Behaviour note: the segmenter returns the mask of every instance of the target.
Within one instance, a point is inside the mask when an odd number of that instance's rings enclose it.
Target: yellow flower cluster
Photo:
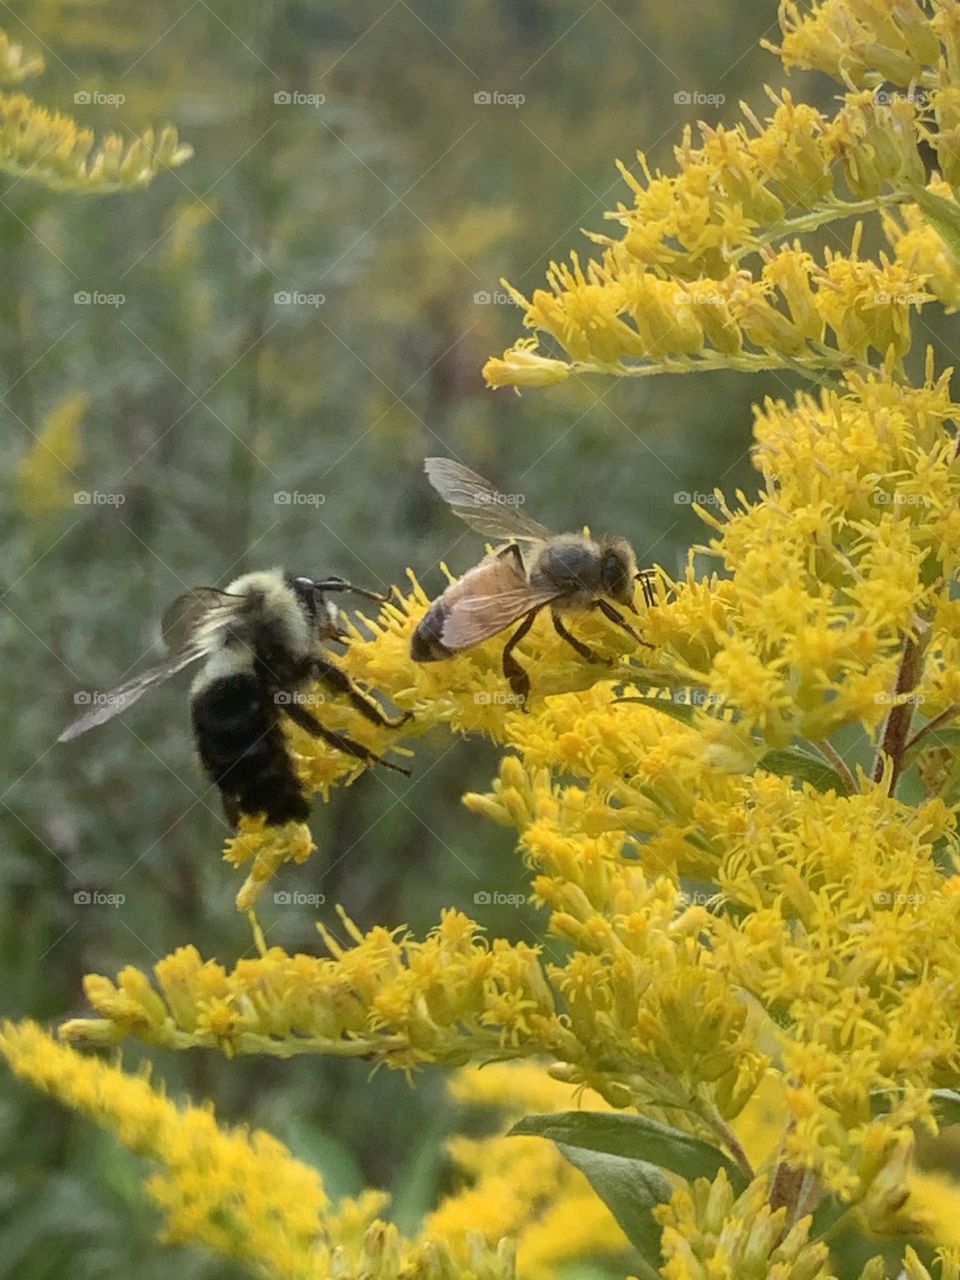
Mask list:
[[[557,1272],[595,1256],[617,1261],[626,1249],[622,1231],[582,1174],[563,1159],[553,1144],[531,1137],[496,1136],[480,1138],[454,1137],[447,1147],[466,1185],[446,1198],[424,1221],[424,1232],[448,1241],[458,1258],[465,1256],[471,1234],[480,1230],[490,1245],[508,1235],[516,1241],[519,1273],[527,1280],[552,1280]],[[542,1067],[530,1061],[465,1068],[451,1079],[449,1092],[460,1104],[494,1113],[504,1122],[516,1121],[528,1113],[566,1110],[575,1100],[570,1086],[550,1078]],[[606,1108],[602,1100],[588,1091],[579,1098],[579,1105],[593,1110]]]
[[[913,277],[924,281],[924,289],[935,297],[950,315],[960,308],[960,262],[941,236],[926,219],[918,206],[912,203],[901,205],[895,210],[888,210],[883,219],[884,233],[893,250],[896,261]],[[952,188],[945,181],[935,178],[928,185],[928,191],[946,200],[953,200]]]
[[[145,1080],[59,1044],[33,1023],[7,1024],[0,1033],[0,1052],[16,1074],[111,1130],[121,1143],[159,1168],[147,1181],[147,1191],[165,1218],[164,1238],[170,1243],[195,1243],[245,1264],[256,1274],[275,1280],[410,1280],[514,1280],[514,1249],[506,1239],[489,1247],[476,1232],[465,1243],[462,1260],[455,1259],[445,1242],[425,1236],[416,1242],[404,1239],[394,1226],[377,1218],[387,1199],[374,1191],[332,1206],[317,1172],[293,1157],[284,1145],[262,1131],[251,1132],[219,1126],[210,1107],[178,1106]]]
[[[25,94],[0,92],[0,170],[18,178],[26,176],[52,190],[97,194],[140,188],[148,185],[159,172],[182,165],[192,154],[192,148],[179,141],[176,129],[168,124],[156,134],[150,129],[127,138],[111,132],[98,142],[92,130],[80,127],[73,118],[43,108]],[[40,56],[29,55],[0,28],[0,85],[12,90],[43,70],[45,64]]]
[[[19,464],[17,477],[19,504],[24,513],[33,519],[40,519],[69,506],[76,488],[75,470],[82,457],[81,427],[89,405],[89,398],[85,393],[75,392],[67,395],[54,405],[41,425],[31,446]]]
[[[39,74],[44,69],[44,60],[38,55],[27,54],[19,43],[12,41],[6,31],[0,30],[0,85],[11,87],[18,86],[27,79]]]
[[[192,155],[192,148],[179,142],[176,129],[167,125],[156,136],[151,129],[128,140],[117,134],[107,134],[97,144],[93,131],[79,126],[73,118],[41,108],[27,96],[0,94],[0,169],[18,177],[27,176],[55,190],[89,193],[103,193],[140,188],[147,185],[161,171],[181,165]]]
[[[86,992],[102,1020],[74,1020],[62,1029],[68,1038],[110,1042],[126,1034],[175,1049],[198,1045],[219,1048],[228,1054],[260,1052],[283,1056],[322,1052],[376,1058],[404,1070],[428,1061],[459,1065],[477,1053],[509,1057],[552,1048],[555,1041],[569,1040],[555,1013],[553,997],[542,974],[536,947],[482,941],[478,925],[452,909],[423,943],[379,927],[363,937],[344,915],[342,921],[356,944],[345,950],[321,927],[331,958],[293,955],[273,947],[257,958],[239,961],[230,973],[214,961],[203,961],[194,946],[181,948],[155,966],[159,995],[139,970],[125,968],[115,983],[96,974],[86,978]]]
[[[725,1174],[722,1170],[713,1183],[703,1178],[676,1191],[669,1203],[654,1210],[663,1227],[662,1248],[665,1261],[661,1273],[666,1280],[688,1280],[692,1275],[775,1276],[780,1280],[831,1280],[828,1247],[822,1243],[809,1243],[811,1220],[806,1216],[791,1226],[785,1206],[773,1210],[767,1200],[767,1187],[755,1183],[737,1199]]]
[[[786,67],[816,68],[842,82],[851,81],[859,85],[873,85],[886,80],[904,86],[920,79],[950,52],[952,33],[956,31],[957,5],[951,0],[937,0],[932,6],[919,0],[901,0],[893,6],[884,0],[829,0],[803,7],[794,0],[781,0],[780,21],[784,39],[778,51]]]
[[[427,603],[419,589],[358,626],[344,666],[416,714],[405,732],[422,733],[438,724],[491,735],[511,748],[491,794],[466,796],[467,808],[515,829],[552,933],[570,952],[563,960],[522,943],[487,942],[470,919],[452,910],[424,942],[376,928],[343,949],[323,930],[331,959],[268,950],[228,971],[186,947],[156,966],[157,989],[137,969],[86,981],[98,1018],[67,1023],[65,1035],[104,1043],[130,1034],[152,1044],[286,1055],[311,1052],[370,1057],[407,1070],[428,1061],[452,1066],[472,1058],[548,1055],[567,1082],[592,1088],[614,1108],[637,1108],[724,1147],[745,1173],[752,1170],[737,1121],[772,1068],[784,1083],[777,1159],[807,1171],[822,1195],[828,1190],[888,1226],[909,1172],[911,1125],[935,1123],[930,1091],[960,1080],[959,883],[942,870],[957,849],[955,810],[931,788],[927,802],[911,806],[892,793],[905,758],[909,713],[942,714],[960,701],[957,613],[950,589],[960,553],[960,466],[949,424],[959,415],[945,380],[930,373],[920,389],[850,374],[843,390],[763,405],[756,416],[754,460],[763,481],[758,499],[704,511],[726,578],[660,581],[662,602],[648,609],[643,626],[655,648],[630,654],[602,620],[583,623],[586,638],[620,660],[614,669],[585,665],[539,623],[523,644],[535,691],[526,715],[503,704],[498,640],[439,667],[411,663],[408,636]],[[310,739],[296,740],[302,771],[320,791],[357,766]],[[235,860],[286,846],[298,858],[310,849],[259,825],[232,843]],[[861,742],[848,765],[830,739],[853,728]],[[371,746],[383,751],[392,732],[370,726]]]
[[[524,324],[563,350],[561,359],[539,352],[539,337],[521,339],[484,369],[489,386],[539,386],[561,381],[576,372],[636,375],[718,368],[791,368],[817,380],[837,369],[904,356],[911,346],[910,312],[936,297],[953,307],[959,292],[960,212],[952,188],[960,179],[960,7],[955,0],[911,0],[892,6],[885,0],[828,0],[807,7],[788,0],[779,7],[784,43],[776,51],[785,65],[817,68],[840,79],[846,90],[833,117],[780,91],[767,90],[775,110],[762,122],[744,105],[742,121],[730,127],[701,124],[699,146],[688,127],[675,151],[676,174],[652,173],[640,153],[641,178],[619,166],[634,198],[605,215],[623,228],[619,237],[590,235],[603,251],[599,261],[551,265],[547,286],[528,298],[511,289],[524,312]],[[891,205],[906,206],[902,220],[889,214],[882,220],[896,257],[860,258],[860,228],[833,247],[819,262],[793,239],[852,215],[876,217]],[[927,174],[923,147],[935,152],[940,173]],[[884,90],[884,80],[907,88]]]
[[[500,1060],[456,1079],[461,1102],[496,1106],[506,1120],[559,1108],[593,1157],[657,1163],[659,1257],[644,1257],[644,1277],[829,1280],[837,1264],[823,1219],[866,1237],[914,1238],[926,1252],[903,1251],[895,1270],[919,1280],[936,1245],[940,1280],[960,1280],[960,1251],[944,1220],[952,1200],[915,1169],[916,1132],[937,1129],[960,1087],[960,756],[953,718],[960,714],[960,458],[948,373],[905,384],[913,312],[929,302],[960,306],[959,217],[951,184],[960,168],[960,0],[830,0],[802,8],[784,0],[782,60],[835,73],[847,90],[832,119],[782,93],[770,118],[683,137],[675,175],[627,176],[635,201],[613,212],[621,238],[598,237],[600,261],[551,267],[548,289],[523,300],[527,325],[561,346],[563,360],[540,353],[532,336],[486,367],[491,385],[546,386],[579,372],[640,373],[698,368],[791,367],[827,383],[819,392],[759,405],[753,433],[758,496],[714,494],[697,509],[711,532],[675,582],[657,569],[656,603],[641,611],[645,649],[591,613],[576,630],[610,665],[585,664],[539,617],[517,650],[534,689],[522,713],[510,698],[501,669],[502,635],[442,664],[412,662],[409,639],[429,603],[419,585],[353,625],[343,669],[413,715],[400,732],[367,723],[350,707],[327,700],[328,719],[382,755],[436,728],[485,735],[506,750],[490,791],[463,797],[468,813],[513,829],[545,927],[541,945],[486,938],[479,924],[452,908],[423,940],[384,927],[362,932],[341,912],[347,946],[318,926],[329,955],[288,954],[256,937],[260,954],[228,968],[185,946],[154,966],[85,980],[95,1017],[65,1023],[63,1037],[108,1046],[130,1036],[150,1045],[284,1056],[320,1052],[413,1069]],[[616,1256],[636,1236],[597,1164],[582,1163],[610,1211],[563,1159],[567,1138],[456,1138],[450,1154],[470,1186],[439,1205],[414,1243],[374,1218],[377,1198],[331,1210],[320,1186],[275,1143],[218,1130],[209,1112],[179,1113],[155,1092],[26,1028],[7,1029],[0,1046],[17,1071],[105,1122],[167,1169],[154,1193],[177,1239],[197,1239],[283,1276],[504,1280],[513,1274],[512,1234],[527,1280],[552,1280],[564,1267]],[[248,908],[281,864],[311,856],[309,829],[247,819],[227,847],[228,860],[249,872],[237,902]],[[359,763],[291,727],[289,743],[308,791],[321,796],[359,775]],[[842,251],[809,252],[799,237],[849,215],[875,217],[890,251],[864,258],[859,227]],[[885,1280],[886,1262],[865,1245],[861,1280]],[[927,177],[919,144],[935,147],[943,175]],[[716,562],[713,576],[697,573],[698,552]]]

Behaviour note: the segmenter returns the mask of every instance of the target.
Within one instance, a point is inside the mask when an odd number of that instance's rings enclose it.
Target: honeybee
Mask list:
[[[173,601],[160,622],[168,658],[104,695],[60,735],[59,742],[68,741],[127,710],[148,691],[197,661],[203,663],[191,686],[191,721],[197,752],[204,770],[220,791],[226,816],[234,828],[241,814],[264,814],[269,824],[305,820],[310,810],[282,729],[283,714],[316,738],[368,765],[379,764],[409,775],[409,770],[383,759],[345,734],[325,728],[307,706],[303,691],[314,679],[344,697],[368,720],[384,727],[399,727],[410,715],[393,720],[319,649],[324,640],[344,640],[339,611],[327,595],[350,592],[382,603],[385,596],[356,587],[337,575],[318,580],[277,570],[246,573],[223,589],[196,586]]]
[[[640,644],[647,644],[611,600],[636,613],[633,597],[635,580],[640,580],[647,605],[654,603],[650,571],[637,572],[634,551],[624,538],[606,538],[599,542],[578,534],[556,535],[526,515],[482,477],[451,459],[431,456],[423,465],[431,484],[456,514],[477,532],[495,539],[509,539],[508,545],[488,557],[446,588],[430,607],[412,635],[411,656],[417,662],[440,661],[476,645],[523,619],[502,652],[502,669],[512,691],[522,706],[530,694],[530,679],[513,654],[542,608],[549,607],[556,633],[587,662],[609,662],[566,629],[561,615],[596,609]],[[525,557],[518,543],[531,544]]]

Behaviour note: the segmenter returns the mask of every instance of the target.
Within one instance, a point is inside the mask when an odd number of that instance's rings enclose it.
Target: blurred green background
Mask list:
[[[0,987],[4,1013],[56,1020],[83,1009],[82,974],[150,964],[187,941],[229,964],[250,949],[249,925],[232,908],[240,877],[220,860],[224,823],[192,760],[184,680],[155,693],[127,716],[68,746],[53,745],[80,691],[105,690],[152,656],[161,609],[189,583],[225,583],[244,569],[282,564],[304,574],[342,573],[371,588],[403,583],[409,565],[431,591],[442,586],[441,558],[462,572],[481,550],[430,492],[420,469],[425,454],[452,452],[511,491],[523,490],[529,511],[558,529],[591,526],[630,537],[641,561],[676,571],[703,529],[678,493],[754,487],[747,457],[751,400],[791,389],[781,377],[589,381],[522,396],[483,390],[480,366],[518,335],[520,315],[498,284],[503,275],[526,292],[540,285],[550,258],[590,249],[578,228],[604,229],[602,213],[628,194],[613,165],[642,148],[666,167],[684,123],[735,119],[740,97],[763,110],[762,79],[780,74],[758,39],[775,36],[773,2],[497,0],[300,3],[182,0],[140,6],[87,0],[3,4],[0,23],[48,62],[32,96],[105,132],[173,121],[197,154],[143,192],[95,198],[62,197],[8,178],[0,196],[0,376],[4,422],[3,699],[8,711],[3,751]],[[413,779],[368,774],[313,813],[320,853],[274,886],[325,895],[322,918],[339,935],[336,901],[359,923],[429,929],[448,903],[472,912],[494,935],[540,937],[536,911],[474,905],[476,891],[522,892],[525,878],[506,833],[462,811],[459,795],[488,784],[497,757],[486,743],[438,738],[420,747]],[[266,1126],[322,1169],[334,1194],[380,1185],[395,1194],[394,1218],[408,1230],[452,1183],[441,1141],[461,1121],[433,1071],[407,1082],[359,1063],[237,1061],[162,1053],[154,1060],[172,1093],[213,1098],[223,1119]],[[230,1267],[191,1251],[158,1249],[137,1162],[90,1127],[1,1077],[0,1277],[230,1277]],[[259,913],[270,943],[317,950],[312,909],[275,904],[269,891]],[[78,428],[50,428],[79,395],[90,399]],[[75,893],[124,894],[121,907],[76,903]],[[71,468],[61,472],[35,439],[45,430]],[[682,99],[694,93],[723,95],[725,102],[700,108]],[[523,94],[520,106],[476,98]],[[42,483],[23,479],[28,457]]]

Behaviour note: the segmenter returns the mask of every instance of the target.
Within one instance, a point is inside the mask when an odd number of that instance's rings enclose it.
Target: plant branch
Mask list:
[[[848,794],[856,794],[859,790],[857,782],[852,772],[841,755],[826,739],[815,741],[813,745],[830,764],[842,779],[847,789]]]
[[[953,703],[942,712],[919,729],[907,742],[904,749],[905,753],[909,752],[928,734],[937,730],[940,726],[960,713],[960,703]]]
[[[895,701],[886,718],[883,736],[875,761],[873,776],[875,782],[882,781],[885,765],[885,757],[890,759],[892,766],[889,793],[893,794],[903,768],[904,760],[914,708],[913,701]],[[925,626],[916,640],[908,636],[904,636],[901,655],[893,697],[906,699],[918,685],[923,667],[923,657],[929,638],[929,629]]]

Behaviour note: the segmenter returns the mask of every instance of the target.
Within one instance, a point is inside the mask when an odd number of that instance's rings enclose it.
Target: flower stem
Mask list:
[[[813,743],[817,749],[832,766],[844,783],[848,794],[856,794],[859,789],[856,779],[843,758],[835,748],[826,740],[817,740]]]
[[[960,713],[960,703],[953,703],[942,712],[919,729],[907,742],[904,749],[905,753],[909,752],[928,734],[937,730],[940,726]]]

